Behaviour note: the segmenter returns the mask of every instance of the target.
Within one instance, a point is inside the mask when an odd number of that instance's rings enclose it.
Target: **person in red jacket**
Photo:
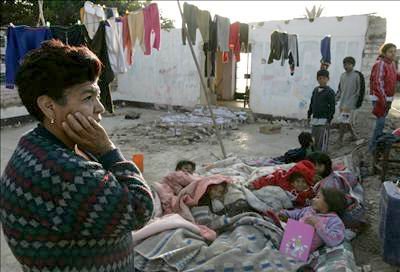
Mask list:
[[[314,177],[316,169],[313,163],[306,160],[302,160],[295,165],[287,171],[281,169],[277,170],[271,174],[266,176],[261,177],[255,180],[248,185],[249,189],[256,190],[266,186],[278,186],[285,190],[291,192],[295,197],[293,203],[295,207],[303,207],[310,204],[311,199],[315,196],[315,194],[312,188],[314,184]]]
[[[370,77],[370,95],[373,106],[373,109],[372,113],[377,117],[374,131],[369,144],[369,151],[374,152],[376,146],[376,142],[383,132],[386,117],[391,107],[396,87],[396,81],[400,81],[400,75],[396,70],[394,62],[396,55],[396,46],[390,42],[382,46],[380,50],[380,55],[373,66]]]

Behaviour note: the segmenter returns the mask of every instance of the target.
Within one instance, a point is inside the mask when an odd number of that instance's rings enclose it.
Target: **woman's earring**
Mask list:
[[[52,124],[56,123],[55,122],[53,118],[50,120],[51,125]]]

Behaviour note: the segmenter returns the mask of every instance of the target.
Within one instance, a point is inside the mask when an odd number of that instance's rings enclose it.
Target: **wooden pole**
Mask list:
[[[199,75],[203,91],[204,91],[205,97],[207,102],[208,108],[210,112],[212,121],[215,129],[217,138],[220,145],[224,160],[227,157],[226,154],[224,146],[222,140],[220,132],[217,126],[214,113],[213,113],[208,95],[207,87],[201,72],[200,66],[196,57],[193,47],[190,35],[189,35],[186,24],[180,4],[179,0],[177,0],[177,2],[182,20],[183,24],[182,23],[183,30],[186,34],[188,41],[189,46]]]

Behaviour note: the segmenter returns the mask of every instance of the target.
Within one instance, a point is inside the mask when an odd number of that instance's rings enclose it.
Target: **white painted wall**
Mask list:
[[[136,53],[134,57],[134,63],[127,73],[118,76],[118,87],[117,91],[112,93],[113,100],[122,100],[162,104],[185,106],[191,107],[201,102],[201,83],[190,50],[189,45],[182,45],[181,29],[173,29],[169,32],[162,30],[160,52],[153,48],[151,55],[145,56],[140,48],[136,45]],[[201,46],[201,36],[199,31],[197,31],[197,41],[194,49],[201,67],[203,67],[204,58]]]
[[[267,114],[292,118],[305,119],[313,88],[317,85],[316,74],[320,67],[320,40],[327,35],[331,35],[331,64],[329,68],[330,76],[330,86],[336,91],[341,73],[344,71],[342,63],[343,57],[351,55],[356,59],[356,69],[360,69],[363,49],[365,44],[365,36],[368,25],[368,15],[363,15],[343,17],[343,21],[338,21],[336,17],[328,17],[316,18],[313,23],[305,19],[296,19],[288,21],[274,21],[264,22],[262,26],[255,24],[255,29],[250,28],[250,42],[252,43],[251,76],[250,107],[255,113]],[[296,67],[294,76],[290,75],[288,61],[282,67],[279,62],[275,61],[271,64],[267,64],[270,51],[270,35],[275,30],[285,31],[290,34],[297,34],[299,46],[299,60],[300,66]]]

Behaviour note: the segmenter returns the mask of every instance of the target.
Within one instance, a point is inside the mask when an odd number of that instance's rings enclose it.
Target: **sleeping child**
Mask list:
[[[294,219],[308,224],[314,227],[315,231],[311,247],[311,252],[314,251],[321,246],[325,244],[329,247],[333,247],[339,245],[344,241],[345,233],[345,227],[341,219],[338,215],[342,214],[345,208],[345,198],[344,193],[337,189],[333,188],[322,188],[312,201],[312,206],[301,209],[289,210],[282,210],[279,214],[279,218],[283,221],[287,221],[288,218]]]
[[[269,175],[261,177],[255,180],[248,185],[248,188],[252,190],[257,190],[263,187],[268,186],[278,186],[294,195],[293,203],[295,207],[303,207],[310,204],[309,203],[315,195],[312,186],[314,185],[315,165],[309,161],[304,160],[299,162],[287,171],[280,169]]]

